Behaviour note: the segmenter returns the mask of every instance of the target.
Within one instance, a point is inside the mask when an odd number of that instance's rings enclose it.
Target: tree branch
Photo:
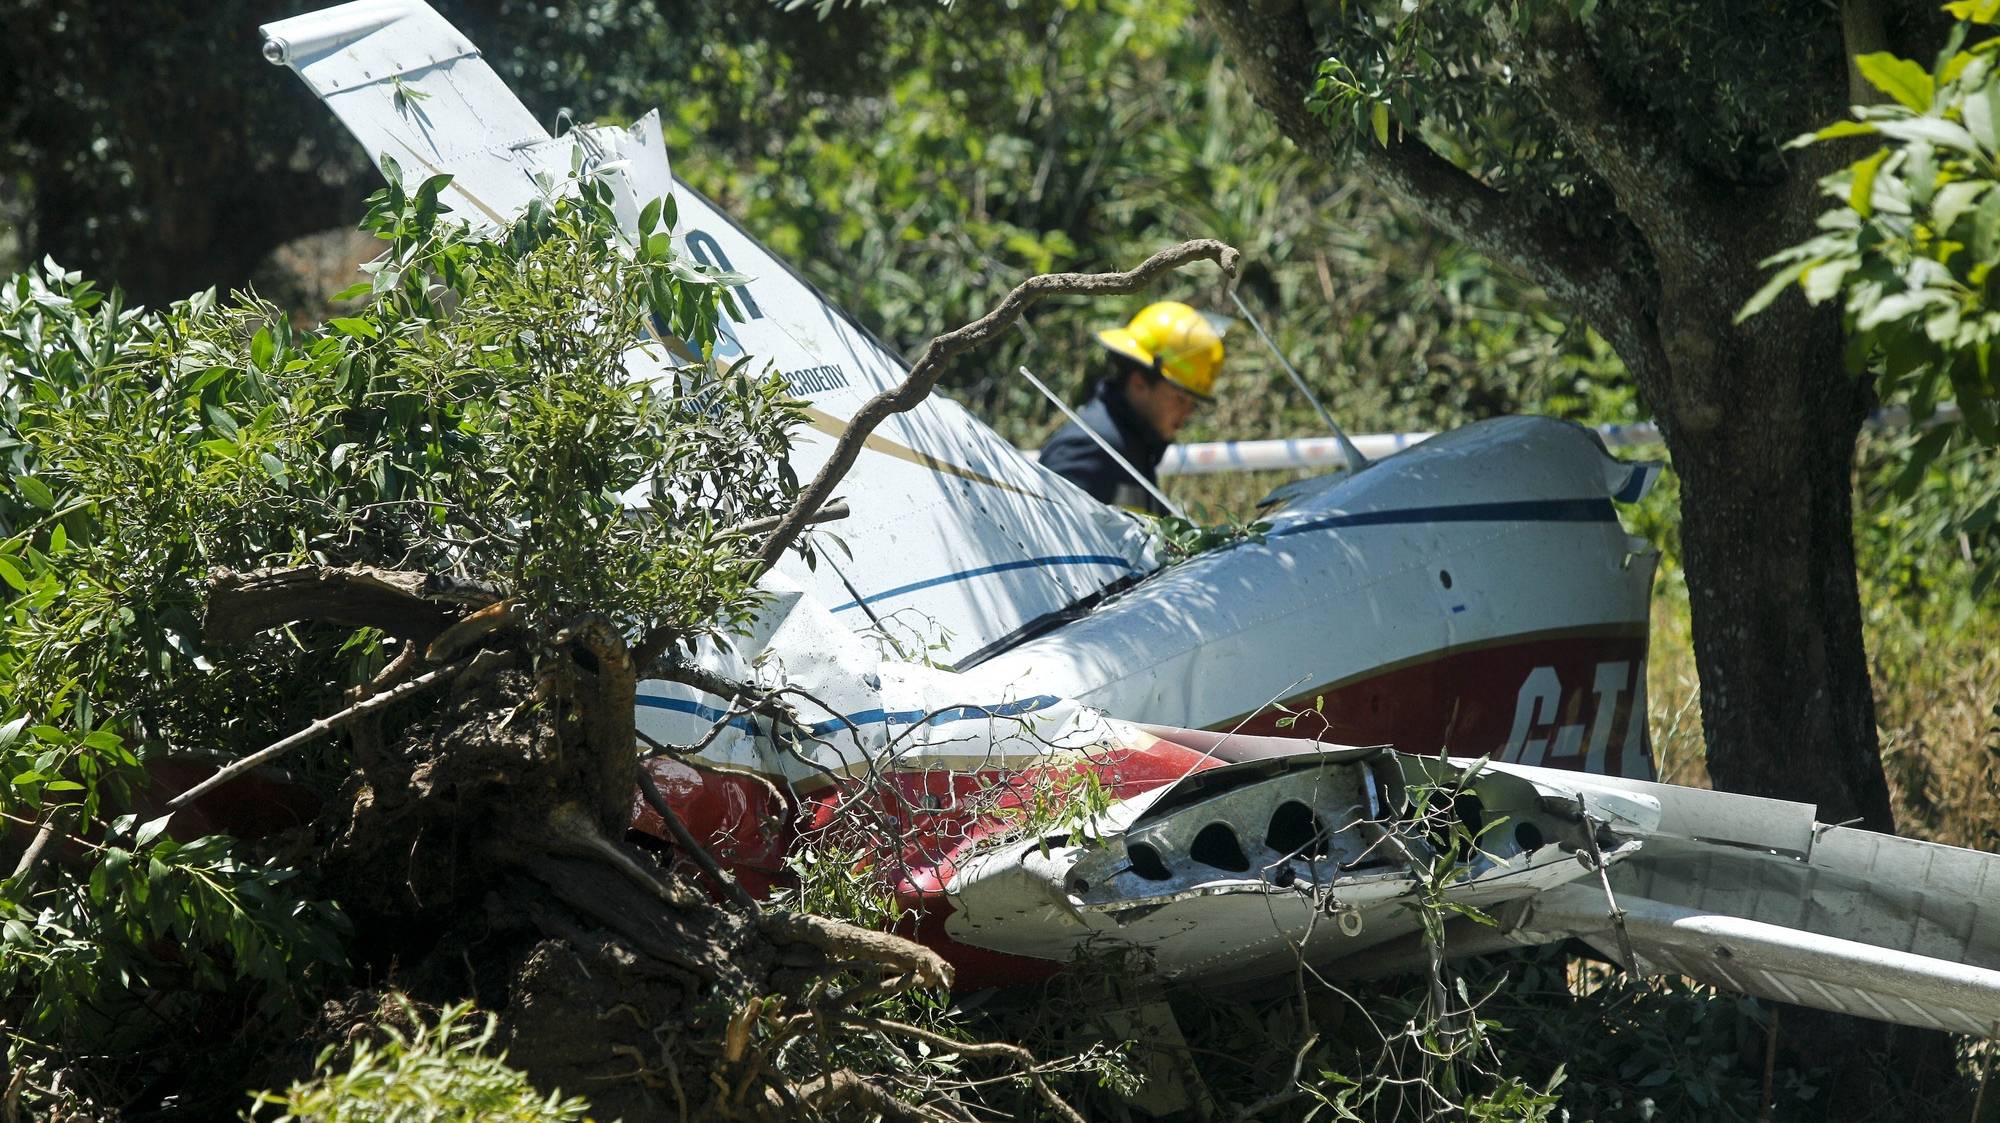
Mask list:
[[[1017,286],[992,310],[978,320],[930,340],[902,382],[866,401],[852,417],[824,465],[762,545],[759,552],[760,572],[770,569],[809,524],[817,520],[822,508],[853,464],[870,434],[891,414],[908,411],[928,397],[954,357],[993,338],[1017,320],[1028,306],[1047,296],[1059,294],[1112,295],[1136,292],[1164,273],[1201,260],[1214,261],[1226,275],[1234,275],[1239,252],[1213,238],[1187,241],[1154,254],[1131,271],[1093,274],[1066,273],[1035,275]],[[652,653],[651,635],[641,645],[641,651]]]
[[[722,869],[711,854],[696,840],[667,802],[647,767],[642,763],[638,770],[639,785],[644,801],[663,821],[686,856],[734,903],[754,917],[761,914],[761,907],[739,883]]]
[[[470,659],[426,673],[333,714],[319,719],[303,729],[263,749],[230,763],[206,779],[171,799],[166,805],[170,811],[187,806],[203,795],[246,771],[265,763],[355,720],[376,713],[405,698],[456,678],[462,673],[479,674],[512,660],[511,652],[483,651]]]
[[[238,644],[269,628],[304,619],[317,619],[343,625],[373,627],[418,644],[427,644],[450,624],[455,615],[430,600],[430,577],[421,573],[364,567],[339,568],[308,566],[241,573],[217,568],[209,576],[209,600],[204,626],[205,639],[220,646]]]
[[[1698,173],[1671,144],[1666,133],[1645,117],[1621,104],[1583,29],[1565,10],[1548,9],[1537,17],[1526,40],[1502,8],[1488,10],[1486,20],[1489,31],[1512,60],[1518,81],[1543,107],[1582,160],[1602,177],[1620,208],[1641,232],[1663,269],[1686,275],[1713,271],[1727,224],[1716,220],[1714,201],[1699,181]]]
[[[1607,338],[1636,373],[1664,368],[1664,357],[1648,316],[1646,289],[1598,246],[1582,244],[1556,223],[1538,217],[1437,154],[1421,141],[1405,137],[1369,149],[1359,164],[1382,189],[1414,209],[1431,225],[1536,283]],[[1302,151],[1331,164],[1344,156],[1329,130],[1309,109],[1306,100],[1316,85],[1318,39],[1302,0],[1250,0],[1246,3],[1202,0],[1203,8],[1256,101]]]

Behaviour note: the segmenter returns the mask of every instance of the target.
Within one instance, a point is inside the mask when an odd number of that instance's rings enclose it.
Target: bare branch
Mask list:
[[[678,682],[719,698],[740,701],[746,709],[795,728],[804,724],[798,714],[775,693],[709,671],[701,667],[678,663],[654,667],[648,672],[670,681]]]
[[[645,802],[665,823],[680,848],[729,899],[755,917],[762,911],[755,899],[732,877],[722,870],[714,858],[695,838],[666,801],[647,767],[642,763],[638,770],[639,786]]]
[[[318,719],[307,727],[265,748],[233,762],[172,799],[165,805],[171,810],[186,806],[208,792],[236,777],[356,720],[378,712],[401,700],[452,680],[464,673],[481,674],[513,659],[512,653],[483,651],[470,659],[432,671],[375,695],[334,714]]]
[[[1017,320],[1028,306],[1051,294],[1112,295],[1138,291],[1162,274],[1200,260],[1214,261],[1226,275],[1234,275],[1239,254],[1234,248],[1213,239],[1195,239],[1160,251],[1130,271],[1092,274],[1063,273],[1036,275],[1018,285],[990,312],[971,323],[930,340],[902,383],[871,398],[854,415],[825,464],[801,495],[796,505],[766,540],[758,556],[766,571],[781,557],[824,504],[854,462],[870,433],[891,414],[910,410],[930,395],[952,358],[993,338]]]
[[[1025,1047],[1003,1042],[975,1043],[959,1041],[920,1027],[896,1021],[850,1015],[842,1018],[846,1024],[879,1032],[907,1036],[967,1057],[976,1058],[1001,1058],[1015,1062],[1048,1106],[1068,1123],[1084,1123],[1083,1117],[1048,1086],[1041,1076],[1034,1055]]]
[[[33,838],[21,856],[10,878],[18,883],[17,890],[21,898],[25,899],[34,878],[23,878],[35,872],[49,844],[59,831],[59,819],[72,805],[60,804],[49,807]]]
[[[207,641],[221,645],[240,644],[266,629],[303,619],[317,619],[344,625],[373,627],[416,643],[427,643],[449,625],[455,614],[432,602],[429,595],[431,580],[427,574],[359,566],[343,568],[312,566],[239,572],[217,568],[209,577],[209,602],[203,631]]]
[[[752,536],[766,533],[778,527],[784,519],[785,515],[775,515],[746,521],[731,528],[731,532]],[[825,506],[808,521],[814,524],[843,520],[850,516],[851,510],[846,502],[836,502]]]

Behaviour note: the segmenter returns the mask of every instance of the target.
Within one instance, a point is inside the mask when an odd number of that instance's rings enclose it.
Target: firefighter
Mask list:
[[[1094,395],[1076,411],[1083,422],[1151,483],[1165,450],[1200,405],[1208,402],[1225,353],[1219,333],[1207,318],[1185,303],[1167,301],[1147,305],[1124,327],[1098,332],[1098,340],[1110,352],[1108,372],[1098,381]],[[1155,514],[1163,513],[1158,502],[1073,421],[1059,429],[1040,452],[1040,462],[1099,500]]]

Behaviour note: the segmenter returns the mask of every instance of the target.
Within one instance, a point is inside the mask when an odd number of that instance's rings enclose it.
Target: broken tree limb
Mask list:
[[[642,762],[638,770],[639,784],[645,802],[663,821],[673,836],[677,845],[730,900],[754,916],[761,914],[761,907],[739,883],[722,869],[711,854],[698,842],[666,801],[649,771]]]
[[[759,573],[769,570],[818,515],[854,463],[868,438],[889,415],[909,411],[929,396],[954,357],[987,342],[1018,320],[1028,306],[1049,295],[1116,295],[1136,292],[1163,274],[1200,260],[1215,262],[1226,276],[1234,277],[1240,254],[1235,248],[1215,239],[1195,239],[1161,250],[1130,271],[1092,274],[1064,273],[1035,275],[1014,288],[997,306],[980,318],[929,341],[903,381],[869,399],[854,413],[825,463],[758,549]],[[669,639],[662,628],[646,634],[636,649],[640,666],[648,665],[664,653]]]
[[[773,910],[760,917],[760,927],[767,936],[784,943],[804,943],[818,948],[837,959],[859,959],[885,964],[903,971],[924,985],[949,988],[954,980],[954,971],[942,957],[927,947],[896,935],[808,914]]]
[[[773,515],[747,521],[731,528],[729,532],[752,536],[766,533],[779,526],[785,515]],[[851,513],[849,505],[844,501],[827,504],[808,521],[815,524],[847,519]]]
[[[372,627],[419,644],[427,644],[450,624],[456,615],[427,597],[429,578],[427,574],[362,566],[341,568],[312,566],[242,572],[217,568],[209,575],[209,601],[204,626],[204,638],[216,645],[237,645],[268,629],[306,618],[350,626]]]
[[[447,627],[427,648],[424,659],[433,666],[450,662],[464,651],[496,632],[517,628],[521,623],[520,602],[505,599],[477,610]]]
[[[170,811],[184,807],[208,792],[249,770],[269,762],[350,722],[376,713],[401,700],[452,680],[463,673],[482,674],[512,660],[512,652],[482,651],[470,659],[426,673],[315,722],[303,729],[263,749],[229,764],[208,778],[176,796],[165,805]]]
[[[1021,283],[984,317],[930,340],[902,382],[870,399],[857,410],[829,457],[792,509],[767,539],[758,554],[762,569],[768,570],[794,542],[851,468],[869,435],[891,414],[908,411],[930,395],[953,357],[985,343],[1018,320],[1028,306],[1051,294],[1117,295],[1135,292],[1168,271],[1202,260],[1215,262],[1226,275],[1234,276],[1239,253],[1232,247],[1215,239],[1195,239],[1158,252],[1130,271],[1092,274],[1065,273],[1037,275]]]

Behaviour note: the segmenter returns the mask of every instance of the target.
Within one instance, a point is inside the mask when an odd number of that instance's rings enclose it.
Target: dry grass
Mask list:
[[[1864,588],[1865,626],[1883,759],[1901,833],[1934,841],[1989,850],[2000,846],[2000,614],[1893,597],[1881,590]],[[1685,586],[1670,570],[1662,573],[1654,596],[1648,681],[1650,721],[1656,765],[1662,781],[1707,787],[1696,675]]]
[[[1867,627],[1883,758],[1901,833],[1989,851],[2000,847],[2000,613],[1953,614],[1934,605],[1904,602],[1870,605]]]

